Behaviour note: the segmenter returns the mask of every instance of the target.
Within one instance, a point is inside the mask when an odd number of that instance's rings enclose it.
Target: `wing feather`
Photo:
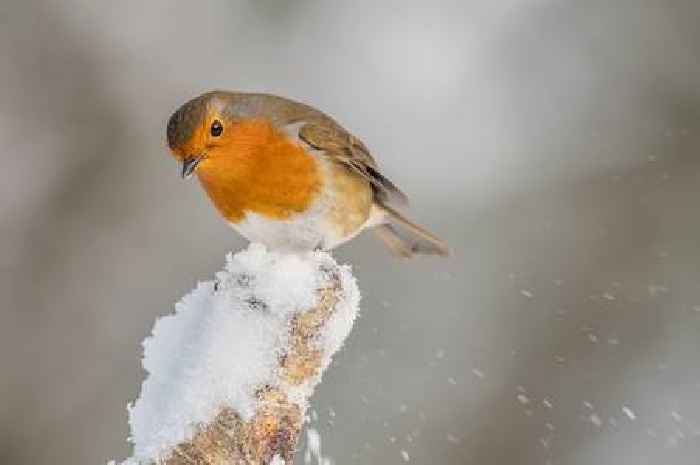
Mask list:
[[[392,182],[381,173],[375,161],[364,144],[357,138],[335,124],[327,125],[310,122],[300,127],[298,135],[299,139],[315,149],[323,152],[328,157],[339,163],[343,164],[359,175],[368,180],[373,188],[378,203],[396,203],[403,205],[408,203],[407,196]]]

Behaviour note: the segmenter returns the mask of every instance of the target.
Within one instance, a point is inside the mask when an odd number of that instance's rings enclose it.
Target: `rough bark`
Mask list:
[[[303,407],[290,399],[289,390],[304,383],[315,380],[319,376],[324,355],[317,341],[333,313],[339,299],[340,281],[334,274],[330,286],[319,290],[319,297],[316,307],[297,314],[290,326],[290,349],[279,361],[280,386],[260,386],[257,395],[258,403],[255,415],[250,421],[243,421],[238,413],[228,408],[222,409],[211,423],[201,426],[198,433],[189,441],[179,444],[167,458],[161,461],[158,465],[263,465],[281,459],[288,464],[292,464],[304,417]]]

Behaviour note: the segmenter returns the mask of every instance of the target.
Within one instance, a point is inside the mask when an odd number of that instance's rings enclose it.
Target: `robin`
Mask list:
[[[244,237],[272,248],[293,251],[331,249],[353,238],[364,229],[372,228],[392,253],[403,258],[418,254],[448,255],[445,243],[401,214],[395,207],[405,206],[408,200],[401,190],[382,174],[366,146],[329,116],[305,104],[269,94],[211,91],[188,101],[170,117],[167,127],[167,141],[173,156],[181,162],[183,179],[196,174],[202,186],[221,215]]]

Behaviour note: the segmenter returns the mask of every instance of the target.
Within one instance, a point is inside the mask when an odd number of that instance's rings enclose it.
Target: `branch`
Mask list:
[[[176,313],[157,320],[152,335],[145,342],[144,367],[148,373],[139,397],[130,409],[131,440],[135,454],[122,465],[203,465],[292,463],[309,398],[335,352],[339,349],[350,330],[358,310],[359,292],[348,267],[338,265],[329,254],[321,252],[296,255],[269,252],[259,245],[251,245],[247,250],[227,258],[226,269],[217,274],[216,282],[203,282],[176,306]]]

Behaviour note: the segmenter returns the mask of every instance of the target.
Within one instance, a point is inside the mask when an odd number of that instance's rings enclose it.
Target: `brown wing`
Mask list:
[[[400,189],[387,178],[381,174],[375,161],[364,144],[358,139],[331,121],[308,122],[299,129],[299,138],[313,148],[322,151],[333,160],[346,166],[369,181],[373,189],[376,201],[380,203],[390,203],[407,204],[407,197]]]

